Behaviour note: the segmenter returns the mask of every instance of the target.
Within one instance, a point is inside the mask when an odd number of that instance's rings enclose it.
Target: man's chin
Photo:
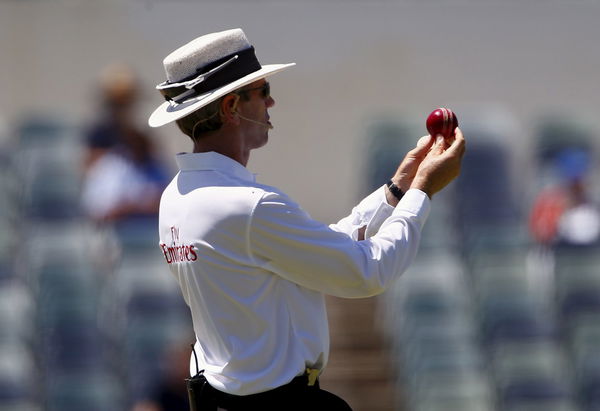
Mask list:
[[[267,131],[261,141],[258,142],[256,148],[260,148],[265,146],[268,142],[269,138],[268,133]]]

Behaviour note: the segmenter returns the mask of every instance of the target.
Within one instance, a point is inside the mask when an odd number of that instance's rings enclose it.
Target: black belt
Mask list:
[[[207,381],[203,374],[201,373],[194,377],[186,379],[186,383],[190,402],[190,411],[214,411],[220,408],[228,411],[249,410],[276,410],[287,409],[282,407],[282,403],[293,401],[295,396],[301,395],[308,390],[316,390],[320,389],[318,380],[315,374],[308,373],[294,378],[291,382],[271,390],[255,394],[240,396],[226,393],[213,388]]]

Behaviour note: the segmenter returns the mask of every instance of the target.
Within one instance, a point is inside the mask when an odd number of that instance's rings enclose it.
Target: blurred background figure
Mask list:
[[[177,410],[183,393],[185,399],[185,386],[178,387],[173,383],[174,373],[187,371],[187,365],[182,368],[178,358],[182,348],[172,348],[174,339],[186,334],[188,317],[183,302],[179,301],[175,282],[161,268],[161,254],[157,251],[158,209],[161,192],[172,175],[157,145],[142,122],[137,121],[140,85],[137,75],[127,64],[111,64],[101,72],[97,86],[99,113],[83,134],[81,198],[82,211],[90,224],[90,259],[106,276],[97,289],[99,327],[107,337],[107,351],[111,353],[108,363],[113,376],[123,387],[116,396],[120,409],[128,409],[135,404],[136,410]],[[186,354],[189,361],[189,347]]]
[[[111,66],[103,74],[99,83],[101,112],[92,127],[82,127],[83,120],[47,110],[42,112],[27,111],[0,137],[0,188],[2,192],[0,212],[0,382],[0,410],[21,411],[49,410],[74,411],[126,410],[146,394],[158,375],[164,375],[160,358],[175,336],[185,335],[188,318],[179,301],[175,282],[159,268],[161,256],[157,249],[157,200],[168,173],[151,138],[136,126],[135,117],[137,81],[131,70],[121,66]]]
[[[99,85],[100,113],[94,124],[87,130],[85,138],[86,150],[84,161],[85,174],[83,183],[82,196],[84,210],[94,220],[104,222],[117,222],[128,219],[156,218],[160,195],[168,179],[168,172],[157,156],[156,150],[147,130],[136,124],[134,115],[138,98],[138,81],[133,71],[126,65],[114,64],[105,69],[100,78]]]
[[[582,148],[569,147],[561,150],[555,154],[553,163],[558,177],[556,182],[539,193],[533,204],[529,224],[532,236],[538,243],[550,246],[584,246],[596,244],[600,236],[600,213],[597,205],[591,197],[590,188],[593,175],[590,171],[592,158],[590,152]]]
[[[188,397],[184,380],[188,378],[189,372],[190,345],[186,341],[182,343],[175,343],[167,349],[162,361],[163,365],[163,372],[155,376],[155,380],[151,387],[142,399],[134,405],[132,411],[189,411]],[[193,341],[193,336],[190,336],[189,341]]]

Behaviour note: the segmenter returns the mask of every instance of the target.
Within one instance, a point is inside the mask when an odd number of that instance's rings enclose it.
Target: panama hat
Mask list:
[[[209,34],[199,37],[169,54],[163,62],[167,80],[155,86],[167,101],[160,105],[149,117],[148,124],[152,127],[159,127],[186,116],[191,113],[227,94],[243,86],[291,67],[296,63],[261,65],[255,56],[254,48],[248,41],[243,31],[238,28]]]

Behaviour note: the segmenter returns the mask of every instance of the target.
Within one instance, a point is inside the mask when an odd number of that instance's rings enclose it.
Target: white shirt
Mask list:
[[[112,211],[120,206],[148,201],[157,197],[162,188],[157,183],[152,181],[146,176],[130,161],[121,155],[113,153],[107,153],[97,160],[89,170],[82,188],[82,207],[89,216],[100,219],[106,216]]]
[[[323,369],[328,360],[329,336],[324,294],[350,298],[371,296],[383,292],[408,266],[416,254],[421,230],[429,212],[429,198],[420,190],[409,190],[395,209],[387,204],[383,187],[364,199],[349,216],[330,226],[315,221],[292,200],[278,189],[256,183],[254,175],[238,162],[216,153],[184,153],[177,156],[180,171],[162,194],[159,219],[160,245],[170,269],[179,282],[184,298],[191,310],[199,364],[210,384],[218,390],[237,395],[258,393],[286,384],[308,367]],[[358,228],[367,224],[367,240],[357,241]],[[196,374],[193,356],[190,362],[191,374]]]

